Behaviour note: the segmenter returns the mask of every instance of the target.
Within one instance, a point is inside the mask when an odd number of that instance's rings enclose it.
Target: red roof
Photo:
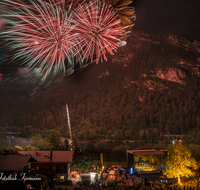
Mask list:
[[[31,155],[40,162],[65,162],[70,163],[72,162],[73,152],[74,151],[19,151],[20,154],[27,155]]]
[[[23,151],[19,148],[15,147],[10,147],[10,149],[17,151]]]
[[[31,155],[23,156],[25,155],[12,154],[8,154],[6,155],[0,154],[0,171],[21,171],[26,164],[30,160],[32,156]]]

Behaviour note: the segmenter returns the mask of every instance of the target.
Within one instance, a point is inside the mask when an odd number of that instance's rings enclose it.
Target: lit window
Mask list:
[[[64,176],[60,176],[60,179],[63,180],[64,180]]]
[[[36,170],[38,170],[38,166],[37,165]]]

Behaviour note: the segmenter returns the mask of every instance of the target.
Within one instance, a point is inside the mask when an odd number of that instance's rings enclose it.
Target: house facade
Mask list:
[[[20,154],[26,155],[30,155],[34,157],[35,159],[39,161],[40,162],[32,162],[31,165],[31,169],[34,169],[35,173],[51,173],[51,174],[56,181],[61,181],[68,180],[68,179],[70,172],[70,163],[72,163],[73,151],[19,151]]]

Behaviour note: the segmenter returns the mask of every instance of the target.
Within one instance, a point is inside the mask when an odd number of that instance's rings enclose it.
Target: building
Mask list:
[[[23,151],[22,147],[21,147],[17,145],[18,146],[10,147],[10,149],[17,151]]]
[[[61,181],[68,180],[68,179],[70,172],[70,163],[72,163],[73,152],[71,151],[19,151],[20,154],[26,155],[30,155],[34,157],[35,159],[39,161],[40,162],[35,162],[31,163],[31,168],[34,169],[35,173],[51,173],[53,177],[56,181]]]
[[[0,173],[2,173],[7,176],[10,174],[18,173],[18,172],[22,173],[23,172],[27,172],[30,168],[31,170],[31,164],[32,162],[37,163],[38,161],[30,155],[26,155],[12,154],[0,154]]]
[[[162,171],[163,156],[165,155],[165,151],[167,150],[155,150],[151,149],[153,150],[127,150],[127,168],[129,169],[130,173],[141,174],[146,174],[161,173]]]

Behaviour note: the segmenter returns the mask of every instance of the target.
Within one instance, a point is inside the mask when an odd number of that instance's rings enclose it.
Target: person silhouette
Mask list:
[[[2,185],[1,190],[27,190],[27,188],[25,184],[24,185],[23,181],[7,181]]]

